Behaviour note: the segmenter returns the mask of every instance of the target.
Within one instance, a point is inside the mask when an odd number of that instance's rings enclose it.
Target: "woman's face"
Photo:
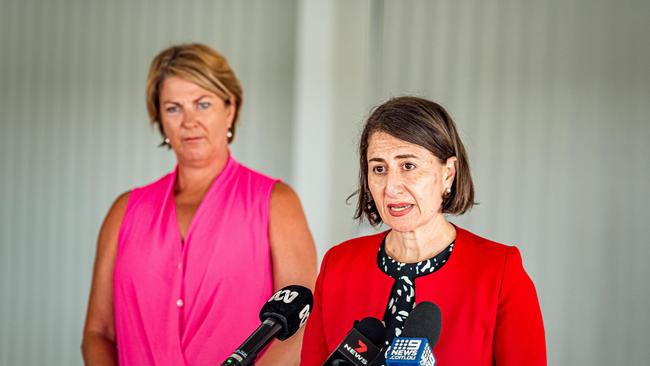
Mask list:
[[[428,150],[421,146],[404,141],[384,132],[375,132],[370,136],[367,155],[368,165],[368,185],[378,211],[383,221],[394,230],[401,232],[413,231],[432,223],[441,213],[442,197],[447,187],[451,187],[455,171],[455,157],[449,158],[445,164],[440,163],[438,158]]]
[[[160,93],[160,112],[163,128],[177,157],[179,164],[194,165],[194,166],[208,164],[219,158],[228,154],[228,143],[226,134],[232,123],[234,112],[234,103],[226,104],[222,99],[212,92],[201,87],[194,83],[176,76],[166,77],[161,86]]]

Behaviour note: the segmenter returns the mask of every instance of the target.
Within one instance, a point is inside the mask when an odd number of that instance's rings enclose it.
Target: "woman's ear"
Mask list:
[[[450,157],[446,160],[444,168],[443,183],[446,188],[451,188],[452,185],[454,181],[456,173],[456,167],[457,157],[453,156],[451,157]]]
[[[229,123],[229,128],[233,127],[232,126],[236,110],[235,100],[231,97],[227,102],[226,104],[227,110],[227,119]]]

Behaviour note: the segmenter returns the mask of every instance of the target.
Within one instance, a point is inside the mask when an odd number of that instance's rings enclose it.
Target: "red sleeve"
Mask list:
[[[314,295],[314,308],[307,321],[301,352],[301,366],[321,366],[328,356],[328,350],[324,332],[322,308],[323,288],[323,284],[325,280],[327,262],[330,256],[328,252],[323,259],[317,280]]]
[[[546,351],[543,321],[535,287],[523,267],[520,253],[516,247],[511,247],[507,252],[500,292],[494,340],[494,360],[496,366],[513,366],[517,365],[538,366],[546,365]]]

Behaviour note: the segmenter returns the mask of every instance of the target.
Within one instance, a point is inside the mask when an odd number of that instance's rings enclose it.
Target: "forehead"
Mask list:
[[[380,158],[387,160],[398,155],[414,155],[421,158],[430,158],[434,157],[432,153],[422,146],[405,141],[391,135],[385,132],[379,131],[371,134],[368,141],[367,159]]]
[[[177,76],[169,76],[164,79],[161,85],[160,93],[161,99],[172,99],[180,97],[189,97],[205,95],[216,96],[214,93],[204,88],[193,82]]]

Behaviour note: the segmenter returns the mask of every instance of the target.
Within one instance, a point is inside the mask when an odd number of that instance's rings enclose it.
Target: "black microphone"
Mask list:
[[[382,322],[375,318],[371,317],[367,317],[360,321],[355,321],[353,328],[346,336],[336,349],[332,353],[323,365],[326,366],[367,366],[379,355],[381,348],[386,336],[386,330]]]
[[[440,336],[442,323],[441,311],[438,306],[430,302],[422,302],[415,307],[410,313],[407,318],[401,335],[395,338],[387,352],[386,363],[387,366],[403,366],[410,365],[435,366],[435,358],[432,351]]]
[[[313,305],[313,296],[311,290],[305,287],[297,285],[290,285],[275,293],[262,308],[259,315],[262,324],[234,351],[232,355],[221,364],[223,366],[245,366],[252,365],[259,351],[265,346],[274,338],[284,340],[290,337],[298,331],[298,329],[304,325],[309,315]]]

